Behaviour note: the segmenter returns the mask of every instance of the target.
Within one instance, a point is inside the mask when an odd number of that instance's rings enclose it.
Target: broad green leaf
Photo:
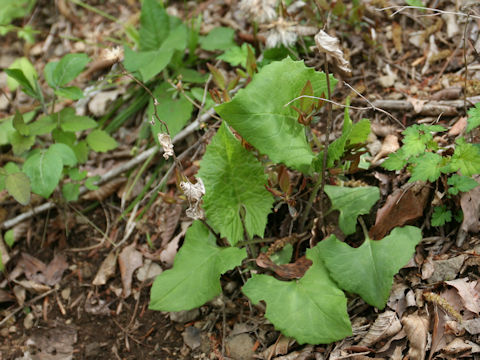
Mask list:
[[[27,205],[30,201],[31,189],[30,185],[30,181],[28,177],[25,173],[21,172],[17,172],[12,174],[7,175],[5,181],[5,185],[6,189],[11,196],[22,205]]]
[[[247,87],[239,91],[232,101],[220,105],[215,108],[218,114],[244,138],[261,152],[268,155],[274,162],[281,163],[306,173],[311,171],[311,163],[314,157],[305,135],[305,127],[297,122],[298,115],[294,109],[285,105],[299,95],[307,80],[311,81],[316,97],[326,92],[326,75],[306,67],[303,62],[287,58],[280,62],[274,62],[262,68]],[[331,87],[335,86],[336,80],[331,76]]]
[[[181,68],[183,69],[179,69],[177,75],[180,76],[183,82],[189,83],[204,84],[207,80],[208,78],[208,74],[204,74],[192,69],[186,68]]]
[[[30,132],[28,125],[25,122],[23,116],[16,108],[12,123],[13,127],[18,131],[20,135],[25,136],[31,135]]]
[[[41,116],[38,120],[36,120],[28,125],[29,129],[31,135],[42,135],[51,133],[57,126],[57,124],[52,118],[52,116],[44,115],[45,116]]]
[[[290,263],[290,262],[292,258],[293,250],[293,246],[290,244],[286,244],[284,248],[277,252],[276,252],[270,256],[270,258],[275,264],[280,265]]]
[[[62,130],[70,132],[76,132],[94,128],[98,126],[97,122],[91,118],[87,116],[79,116],[75,114],[75,109],[68,107],[58,113],[51,115],[54,120],[58,119]]]
[[[460,170],[463,176],[471,176],[476,174],[480,174],[480,148],[468,143],[462,138],[457,140],[455,150],[452,156],[450,166],[452,171]]]
[[[86,170],[84,170],[80,172],[78,168],[76,167],[75,167],[68,170],[68,175],[70,178],[71,179],[75,181],[80,181],[86,178],[86,177],[88,173]]]
[[[143,81],[148,81],[163,70],[170,62],[175,50],[183,51],[186,46],[187,29],[184,24],[179,24],[178,26],[170,31],[169,36],[159,48],[154,50],[135,52],[127,47],[125,47],[125,59],[124,64],[127,70],[134,72],[138,71],[141,74]]]
[[[412,170],[412,175],[408,182],[413,182],[418,180],[425,181],[435,182],[439,178],[441,174],[441,170],[444,165],[442,156],[438,154],[434,153],[427,152],[424,153],[414,160],[415,165]]]
[[[75,133],[67,131],[64,131],[60,129],[57,128],[52,131],[52,136],[56,143],[62,143],[67,145],[73,147],[76,141],[76,137]]]
[[[243,215],[246,230],[251,238],[255,235],[263,237],[267,221],[267,217],[270,212],[274,200],[271,194],[265,189],[266,177],[262,164],[250,153],[244,148],[231,132],[226,124],[222,123],[221,127],[208,146],[201,162],[198,176],[202,179],[205,186],[205,192],[203,205],[209,222],[215,230],[219,231],[222,236],[226,237],[232,245],[243,239],[243,228],[241,214]]]
[[[12,146],[12,148],[14,155],[21,155],[27,151],[34,145],[35,141],[35,136],[22,136],[17,130],[9,135],[9,141]]]
[[[340,212],[339,221],[339,225],[344,234],[347,235],[354,233],[356,230],[356,224],[358,215],[368,214],[371,208],[379,199],[380,196],[378,187],[354,187],[354,188],[335,186],[325,185],[325,191],[331,200],[332,206],[331,210],[337,210]]]
[[[89,61],[90,60],[87,55],[82,53],[76,54],[68,54],[63,57],[56,65],[53,70],[51,80],[55,88],[63,86],[75,79],[83,70]]]
[[[169,28],[169,17],[165,10],[157,0],[144,0],[141,11],[139,37],[140,35],[140,49],[143,51],[158,49],[168,36]]]
[[[155,280],[152,286],[149,308],[154,310],[171,311],[189,310],[202,305],[221,293],[220,276],[225,272],[241,264],[242,260],[247,256],[245,249],[231,248],[221,248],[216,245],[216,239],[203,224],[196,220],[187,231],[184,243],[175,258],[173,268],[162,273]]]
[[[442,226],[451,221],[452,219],[452,212],[446,209],[448,208],[444,205],[440,206],[436,206],[434,207],[431,219],[431,225],[434,226]]]
[[[28,95],[31,97],[38,99],[40,97],[39,96],[33,86],[26,77],[20,69],[4,69],[5,73],[11,78],[15,80],[22,86],[22,90]]]
[[[49,148],[48,152],[49,151],[56,155],[57,157],[61,158],[63,165],[70,166],[74,166],[77,164],[77,160],[76,156],[74,152],[69,146],[62,143],[58,143],[56,144],[52,144]]]
[[[53,151],[48,150],[39,152],[28,158],[23,165],[23,171],[27,174],[30,179],[32,190],[33,192],[46,198],[48,198],[53,192],[61,178],[63,166],[62,159]]]
[[[167,90],[172,89],[170,84],[164,82],[156,88],[153,93],[154,96],[158,102],[157,109],[157,113],[161,120],[167,124],[170,134],[172,138],[181,130],[190,119],[193,110],[193,106],[185,97],[181,96],[173,98],[174,93]],[[155,140],[158,141],[157,136],[158,133],[165,133],[165,127],[155,119],[154,125],[151,125],[153,135]],[[147,109],[148,119],[152,119],[154,113],[153,100],[151,100]]]
[[[451,175],[447,182],[450,186],[448,190],[448,194],[456,195],[460,192],[467,192],[471,190],[480,185],[476,180],[470,177],[460,175],[456,174],[452,174],[454,175]]]
[[[38,75],[35,69],[29,60],[25,56],[17,59],[10,65],[8,69],[16,69],[20,70],[27,82],[26,84],[24,79],[19,82],[13,77],[7,77],[7,84],[9,88],[12,92],[18,87],[19,83],[23,86],[27,87],[33,91],[35,82],[38,77]]]
[[[11,229],[7,231],[4,236],[5,243],[11,248],[13,247],[15,240],[15,236],[14,231],[15,230]]]
[[[446,128],[439,125],[428,125],[422,124],[418,125],[416,124],[406,128],[402,133],[404,135],[402,148],[405,156],[407,157],[421,155],[426,149],[428,144],[432,143],[433,137],[432,133],[446,131]]]
[[[75,86],[72,86],[68,87],[60,87],[55,90],[55,94],[60,97],[64,97],[68,99],[74,100],[78,100],[83,98],[84,96],[83,91],[79,88]]]
[[[84,182],[85,187],[89,190],[96,190],[99,188],[95,183],[99,181],[100,180],[100,176],[97,175],[86,179],[85,184]]]
[[[76,144],[72,145],[72,148],[76,156],[79,163],[83,164],[88,160],[88,156],[89,150],[87,143],[85,140],[81,140],[83,141],[80,141]]]
[[[200,44],[203,49],[211,51],[218,50],[227,50],[231,48],[236,46],[234,39],[235,32],[232,28],[222,27],[218,27],[211,30],[207,35],[207,36],[200,39]]]
[[[63,185],[62,190],[62,194],[65,200],[69,202],[73,201],[77,201],[79,196],[79,192],[80,184],[76,183],[67,183]]]
[[[266,303],[265,317],[272,322],[276,329],[280,331],[286,336],[295,338],[299,344],[309,343],[314,344],[330,343],[344,338],[352,334],[351,327],[346,307],[347,300],[344,294],[333,281],[330,277],[320,258],[320,251],[318,246],[307,250],[307,257],[314,262],[302,278],[297,281],[280,281],[271,276],[253,274],[241,290],[255,305],[263,299]]]
[[[467,127],[466,131],[469,132],[474,129],[480,126],[480,102],[475,104],[475,107],[469,109],[468,114],[467,123]]]
[[[117,147],[117,143],[115,139],[114,139],[103,130],[94,130],[87,136],[86,140],[88,144],[94,151],[101,152],[106,152],[111,150]]]
[[[421,229],[410,226],[392,229],[392,233],[379,241],[367,239],[359,248],[353,248],[340,241],[333,235],[318,244],[319,253],[331,276],[342,289],[360,295],[367,303],[380,309],[384,308],[389,296],[393,281],[393,276],[410,260],[414,253],[415,247],[422,239]]]

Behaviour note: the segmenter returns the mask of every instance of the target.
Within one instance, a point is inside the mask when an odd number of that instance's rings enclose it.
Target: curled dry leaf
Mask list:
[[[203,182],[201,178],[197,178],[197,182],[194,184],[188,181],[184,181],[179,184],[186,197],[189,202],[189,207],[186,211],[186,215],[191,218],[195,220],[204,218],[204,211],[200,206],[201,200],[205,192],[205,188]]]
[[[442,350],[444,353],[452,355],[454,354],[458,354],[472,349],[472,346],[466,343],[463,339],[459,338],[455,338],[455,339],[445,346]]]
[[[349,74],[352,72],[349,62],[345,58],[342,50],[341,50],[338,38],[331,36],[321,29],[314,37],[316,45],[320,51],[328,54],[332,56],[337,62],[341,70]]]
[[[103,185],[96,190],[87,193],[81,198],[84,200],[94,200],[103,201],[117,191],[127,180],[125,177],[120,177],[112,180]]]
[[[410,359],[424,359],[426,351],[427,341],[428,328],[429,324],[428,318],[420,316],[416,313],[410,315],[403,318],[401,322],[404,330],[409,340],[410,344],[408,355]]]
[[[381,146],[380,150],[372,161],[372,164],[376,164],[379,160],[396,151],[400,148],[398,137],[395,135],[390,134],[385,137],[385,138]]]
[[[370,238],[377,240],[381,239],[395,227],[404,225],[423,216],[423,213],[430,191],[429,187],[423,182],[417,181],[413,185],[409,183],[408,187],[395,190],[387,199],[383,207],[377,212],[375,224],[371,229],[369,233]]]
[[[386,311],[379,315],[371,327],[370,327],[368,332],[358,345],[368,347],[376,343],[381,340],[394,335],[398,333],[402,328],[402,326],[395,312],[393,311]]]
[[[469,281],[468,278],[463,278],[450,281],[446,281],[447,284],[456,288],[458,293],[461,298],[466,309],[476,314],[480,314],[480,294],[478,290],[478,281]]]
[[[64,272],[68,267],[65,256],[61,254],[57,254],[51,262],[49,263],[44,272],[44,283],[50,286],[57,284],[62,278]]]
[[[426,100],[422,100],[410,97],[409,96],[406,100],[412,104],[414,111],[414,112],[418,114],[422,112],[424,105],[427,101]]]
[[[112,277],[115,273],[116,264],[117,260],[117,251],[111,251],[102,263],[92,283],[94,285],[98,286],[105,285],[108,279]]]
[[[262,253],[256,259],[257,265],[263,268],[267,268],[272,270],[278,275],[283,278],[288,279],[296,279],[301,278],[312,264],[312,261],[303,256],[297,259],[295,263],[280,265],[275,264],[266,254]]]
[[[143,265],[143,257],[141,253],[135,249],[135,243],[132,244],[124,248],[120,253],[118,261],[121,274],[122,283],[123,287],[123,297],[126,298],[131,294],[132,277],[135,270]]]
[[[173,145],[172,141],[169,135],[167,134],[162,133],[158,133],[157,137],[159,142],[162,147],[164,152],[163,155],[164,158],[167,159],[171,156],[174,156]]]

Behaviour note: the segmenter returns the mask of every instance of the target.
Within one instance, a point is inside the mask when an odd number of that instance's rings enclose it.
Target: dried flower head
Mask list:
[[[180,187],[187,198],[189,203],[189,207],[186,211],[186,215],[194,220],[199,219],[203,219],[205,215],[203,210],[200,206],[201,201],[204,194],[205,194],[205,190],[203,182],[201,178],[197,178],[197,183],[193,184],[187,180],[180,183]]]
[[[162,147],[164,152],[163,157],[167,160],[170,156],[174,156],[173,145],[173,144],[169,135],[168,134],[158,133],[157,137],[159,142]]]
[[[242,0],[239,5],[240,10],[244,12],[248,17],[253,18],[253,20],[259,23],[266,23],[274,20],[277,16],[275,8],[276,6],[277,0]]]
[[[344,57],[344,55],[341,49],[339,40],[335,37],[331,36],[321,29],[314,37],[316,45],[321,52],[324,52],[332,56],[337,62],[341,70],[347,73],[351,73],[351,68],[349,63]]]
[[[116,63],[122,61],[124,56],[124,52],[122,47],[118,46],[110,49],[105,49],[103,56],[105,60],[110,61],[113,63]]]
[[[265,27],[270,30],[266,33],[266,48],[272,48],[281,45],[288,47],[292,45],[297,41],[298,35],[296,25],[296,23],[288,21],[281,17],[277,20]]]

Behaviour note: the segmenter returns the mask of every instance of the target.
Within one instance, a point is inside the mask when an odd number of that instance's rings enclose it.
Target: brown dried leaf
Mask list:
[[[51,289],[49,286],[41,284],[35,281],[31,280],[21,280],[19,281],[15,281],[17,284],[23,287],[29,291],[37,293],[43,293],[50,290]]]
[[[141,253],[135,249],[135,243],[132,244],[124,248],[120,253],[118,261],[121,274],[122,283],[123,287],[123,297],[126,298],[131,294],[132,277],[135,270],[143,265],[143,257]]]
[[[480,334],[480,318],[474,318],[476,319],[467,320],[462,323],[463,326],[467,332],[468,332],[472,335],[476,335]]]
[[[469,281],[468,278],[459,279],[448,281],[446,281],[447,284],[456,288],[460,297],[461,297],[464,304],[465,308],[474,313],[478,315],[480,312],[480,294],[475,287],[477,286],[477,281]]]
[[[112,277],[115,273],[116,264],[117,260],[117,251],[111,251],[102,263],[92,283],[94,285],[100,286],[101,285],[105,285],[108,279]]]
[[[448,354],[456,354],[470,350],[472,346],[466,343],[463,339],[459,338],[456,338],[441,350],[445,353]]]
[[[345,58],[339,42],[338,38],[331,36],[321,29],[314,37],[315,42],[319,50],[330,55],[337,61],[339,68],[343,71],[350,74],[352,71],[349,62]]]
[[[57,254],[54,258],[48,265],[44,272],[44,276],[45,278],[44,283],[50,286],[57,284],[61,279],[64,272],[68,267],[65,256],[61,254]]]
[[[463,213],[464,218],[461,226],[461,230],[474,233],[480,231],[480,186],[478,186],[466,193],[462,194],[460,202]],[[474,178],[480,185],[480,175],[475,175]]]
[[[256,259],[257,265],[263,268],[267,268],[273,271],[281,277],[288,279],[296,279],[301,278],[311,265],[312,261],[308,259],[304,256],[300,257],[295,263],[280,265],[275,264],[266,254],[262,253]]]
[[[410,359],[424,359],[426,351],[427,341],[428,328],[429,324],[428,318],[421,316],[415,313],[403,318],[401,322],[404,330],[409,340],[410,344],[408,355]]]
[[[383,158],[396,151],[397,151],[400,147],[397,135],[390,134],[385,137],[385,138],[381,146],[380,150],[372,161],[372,165],[378,162],[381,158]]]
[[[388,197],[383,207],[377,213],[375,225],[371,229],[369,233],[371,239],[380,240],[394,228],[398,226],[402,226],[423,216],[423,213],[430,191],[429,187],[423,182],[415,182],[413,186],[410,186],[406,189],[397,189]]]
[[[379,341],[383,339],[394,335],[398,333],[402,328],[401,324],[395,312],[393,311],[385,311],[379,315],[375,321],[370,328],[368,332],[358,345],[368,347],[375,344]]]
[[[86,193],[81,199],[88,200],[94,200],[103,201],[114,193],[119,189],[121,185],[128,180],[124,177],[120,177],[114,179],[103,185],[96,190]]]
[[[397,53],[402,54],[403,52],[402,32],[402,27],[399,23],[394,22],[392,26],[392,39]]]
[[[39,282],[44,282],[44,277],[43,273],[46,269],[46,265],[40,260],[26,253],[22,253],[18,264],[23,270],[27,279],[32,280]]]

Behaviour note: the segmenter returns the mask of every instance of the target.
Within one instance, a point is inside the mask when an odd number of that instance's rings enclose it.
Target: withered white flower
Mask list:
[[[180,187],[187,198],[189,202],[189,207],[186,211],[186,215],[194,220],[199,219],[203,219],[205,215],[203,210],[200,205],[202,198],[205,193],[205,188],[203,182],[201,178],[197,178],[197,183],[193,184],[187,180],[180,183]]]
[[[275,8],[276,6],[277,0],[242,0],[239,5],[240,10],[244,12],[247,16],[253,18],[256,22],[261,23],[266,23],[274,20],[277,16]]]
[[[122,47],[118,46],[110,49],[105,49],[103,56],[105,60],[112,61],[110,62],[116,63],[122,61],[124,56],[124,52]]]
[[[276,47],[282,44],[286,47],[293,45],[297,41],[298,35],[296,25],[296,23],[287,21],[281,17],[276,21],[268,25],[267,29],[271,29],[266,33],[266,47],[271,48]]]
[[[339,40],[335,37],[329,36],[325,31],[321,30],[314,37],[316,45],[321,52],[325,52],[335,58],[340,68],[340,69],[348,73],[351,73],[351,68],[349,63],[344,57],[343,52],[340,47]]]
[[[158,133],[157,138],[158,136],[158,140],[162,147],[164,151],[163,157],[166,159],[170,158],[169,157],[174,155],[173,146],[173,144],[169,135],[168,134]]]

